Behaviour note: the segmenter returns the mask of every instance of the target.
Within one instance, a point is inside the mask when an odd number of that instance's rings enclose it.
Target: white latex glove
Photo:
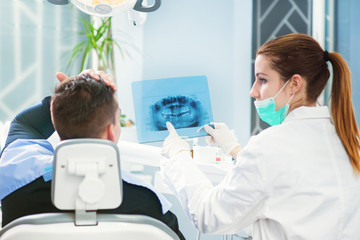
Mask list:
[[[205,125],[204,128],[207,133],[211,135],[210,138],[206,139],[209,144],[213,144],[216,142],[223,151],[226,154],[230,154],[230,152],[240,145],[237,141],[237,140],[233,133],[230,131],[225,123],[214,123],[214,125],[215,129],[208,125]]]
[[[169,132],[169,135],[165,140],[161,150],[161,155],[165,157],[170,158],[174,157],[177,153],[184,151],[190,151],[190,147],[187,141],[184,140],[179,137],[175,129],[171,123],[167,121],[166,125]]]

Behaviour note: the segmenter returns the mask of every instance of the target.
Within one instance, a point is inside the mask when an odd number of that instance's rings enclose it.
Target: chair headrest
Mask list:
[[[121,204],[122,198],[122,184],[120,170],[120,155],[117,145],[110,141],[99,139],[74,139],[62,141],[55,149],[53,169],[52,192],[52,200],[54,205],[61,210],[86,210],[111,209],[116,208]]]

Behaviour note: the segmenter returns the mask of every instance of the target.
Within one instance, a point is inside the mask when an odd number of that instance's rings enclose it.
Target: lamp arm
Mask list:
[[[135,4],[133,9],[137,11],[144,12],[152,12],[157,10],[161,5],[161,0],[155,0],[155,3],[151,6],[145,6],[142,4],[144,0],[137,0],[137,2]]]
[[[56,5],[65,5],[69,3],[69,0],[47,0],[48,2]]]

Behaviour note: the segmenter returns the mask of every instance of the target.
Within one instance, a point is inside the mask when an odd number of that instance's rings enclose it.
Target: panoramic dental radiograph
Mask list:
[[[171,122],[180,136],[189,138],[194,137],[205,136],[208,134],[204,131],[197,131],[200,127],[213,122],[212,110],[211,105],[208,84],[206,76],[187,76],[180,77],[156,79],[137,81],[132,82],[132,91],[135,114],[137,137],[139,143],[162,141],[168,136],[166,122]]]
[[[190,96],[176,95],[178,96],[168,96],[161,99],[154,103],[151,107],[151,113],[153,125],[154,129],[159,130],[167,130],[166,123],[167,121],[171,122],[176,129],[181,128],[196,127],[201,126],[202,121],[207,115],[201,104],[201,102]]]

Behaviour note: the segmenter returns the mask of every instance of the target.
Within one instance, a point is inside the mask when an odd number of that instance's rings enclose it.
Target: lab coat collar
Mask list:
[[[284,123],[290,121],[294,120],[307,119],[313,119],[326,118],[330,119],[331,117],[329,110],[327,106],[314,107],[310,107],[302,106],[291,111],[287,116],[284,121]]]

